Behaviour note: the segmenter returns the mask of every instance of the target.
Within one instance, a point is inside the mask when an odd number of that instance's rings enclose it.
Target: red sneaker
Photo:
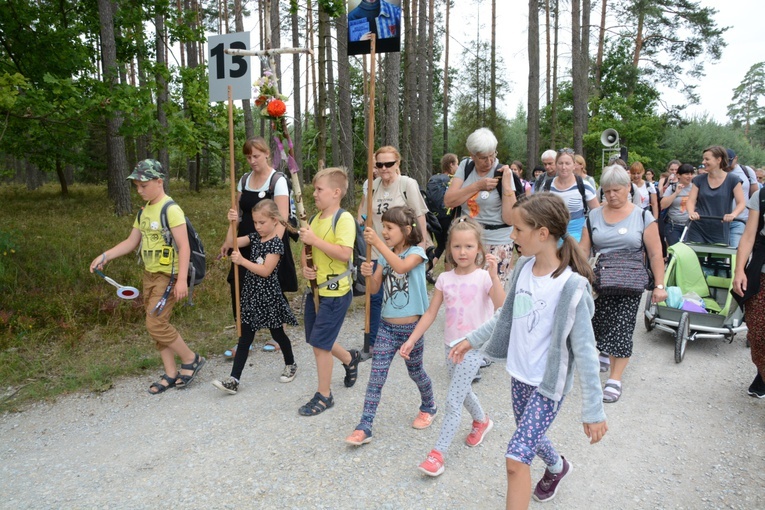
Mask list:
[[[443,473],[444,469],[444,461],[441,452],[433,449],[428,455],[425,461],[422,462],[417,468],[428,476],[436,477]]]
[[[474,447],[481,444],[485,436],[493,427],[493,422],[487,414],[485,422],[472,421],[472,429],[465,441],[468,447]]]

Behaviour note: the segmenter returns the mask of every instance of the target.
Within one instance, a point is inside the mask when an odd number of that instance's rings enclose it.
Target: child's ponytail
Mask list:
[[[566,267],[571,267],[574,272],[578,273],[584,277],[591,283],[594,281],[594,273],[588,261],[583,254],[579,245],[573,237],[566,232],[558,241],[558,252],[561,262],[561,266],[553,273],[553,277],[559,276]]]

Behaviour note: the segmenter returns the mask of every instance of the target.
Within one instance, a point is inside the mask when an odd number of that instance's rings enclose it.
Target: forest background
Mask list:
[[[530,171],[544,149],[568,146],[585,155],[591,173],[598,177],[602,154],[600,134],[606,127],[618,130],[631,160],[661,171],[671,159],[699,164],[702,149],[715,143],[734,148],[750,167],[765,165],[765,62],[755,63],[735,76],[705,77],[708,67],[718,61],[735,28],[720,25],[717,10],[691,0],[538,0],[498,4],[496,0],[454,2],[447,0],[402,0],[402,52],[377,55],[376,68],[375,141],[366,141],[368,57],[347,57],[345,3],[340,0],[211,0],[37,0],[7,0],[0,11],[0,321],[0,380],[8,381],[10,396],[27,387],[30,394],[44,395],[83,386],[108,388],[110,377],[155,364],[155,359],[133,343],[142,315],[87,278],[84,269],[93,256],[125,236],[129,219],[139,205],[125,178],[136,162],[147,157],[159,159],[171,174],[170,191],[193,219],[213,254],[225,233],[229,141],[227,106],[208,101],[209,35],[251,30],[253,47],[310,47],[314,54],[278,57],[274,71],[290,108],[288,124],[304,184],[324,165],[352,167],[355,191],[366,175],[367,146],[395,145],[403,153],[402,170],[424,185],[446,151],[466,156],[465,139],[475,129],[486,125],[498,135],[500,161],[521,160]],[[200,289],[197,307],[179,312],[211,349],[230,341],[215,335],[228,322],[224,270],[208,257],[212,277]],[[507,55],[497,51],[498,39],[525,38],[528,67],[525,102],[507,108],[503,102],[514,90],[507,78]],[[240,149],[245,139],[259,134],[271,139],[270,126],[253,102],[244,100],[234,109],[237,176],[247,168]],[[706,78],[729,82],[727,120],[688,114],[698,102],[698,85]],[[119,261],[110,267],[116,280],[137,285],[133,262]],[[497,8],[513,14],[513,27],[497,26]],[[465,16],[475,16],[473,37],[464,34]],[[114,364],[107,349],[121,349],[125,363]],[[358,193],[348,193],[343,207],[355,209]],[[219,318],[199,313],[207,307],[221,311]],[[93,354],[80,366],[71,360],[88,352]],[[271,32],[266,34],[264,16],[268,10]],[[261,70],[253,57],[254,81]]]

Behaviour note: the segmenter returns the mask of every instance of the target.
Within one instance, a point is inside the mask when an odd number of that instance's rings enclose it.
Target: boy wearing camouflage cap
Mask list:
[[[189,348],[176,329],[170,324],[169,319],[175,302],[184,299],[188,293],[187,279],[190,256],[190,247],[185,222],[185,215],[178,205],[171,205],[167,210],[167,224],[171,231],[177,250],[172,246],[166,246],[162,231],[160,214],[165,203],[173,199],[164,193],[163,183],[164,175],[161,164],[154,159],[147,159],[138,163],[127,179],[132,180],[141,198],[147,202],[142,212],[135,220],[131,232],[125,240],[96,257],[90,265],[90,271],[103,268],[108,261],[133,252],[140,246],[141,254],[145,267],[143,278],[143,290],[147,330],[154,340],[164,365],[165,372],[158,381],[152,384],[148,390],[150,394],[159,394],[172,387],[184,388],[191,382],[206,360]],[[175,358],[176,354],[181,360],[181,369],[177,371]]]

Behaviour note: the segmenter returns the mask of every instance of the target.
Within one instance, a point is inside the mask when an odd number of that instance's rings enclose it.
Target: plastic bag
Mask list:
[[[682,291],[679,287],[675,286],[671,286],[667,288],[667,292],[668,296],[666,300],[666,303],[668,307],[674,308],[678,309],[682,307],[683,301]]]

